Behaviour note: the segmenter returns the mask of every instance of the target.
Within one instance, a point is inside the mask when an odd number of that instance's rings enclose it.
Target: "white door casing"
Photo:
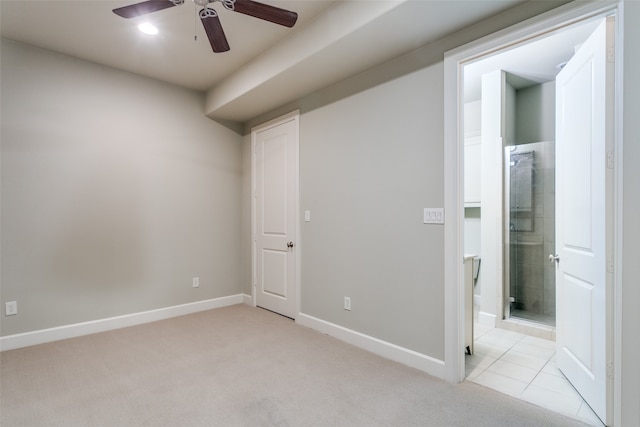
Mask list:
[[[256,305],[294,319],[297,313],[296,286],[296,254],[297,200],[298,178],[297,171],[299,114],[291,114],[252,129],[253,174],[254,180],[253,256],[254,300]]]
[[[610,373],[612,328],[612,271],[608,267],[611,257],[613,174],[612,165],[606,161],[613,148],[613,33],[614,25],[613,18],[607,18],[579,49],[556,78],[556,254],[557,342],[557,366],[605,424],[612,425],[612,371]]]

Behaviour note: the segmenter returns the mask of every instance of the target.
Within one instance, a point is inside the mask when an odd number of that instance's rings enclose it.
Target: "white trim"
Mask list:
[[[496,327],[496,315],[491,313],[480,311],[478,314],[478,323],[484,325],[494,328]]]
[[[443,377],[445,370],[444,361],[436,359],[409,349],[404,348],[399,346],[320,319],[299,312],[296,323],[326,334],[340,340],[383,357],[406,365],[422,371],[439,378]]]
[[[257,304],[256,294],[257,292],[256,285],[257,287],[256,268],[256,223],[256,142],[254,130],[252,128],[251,135],[251,284],[252,306],[256,308]]]
[[[243,294],[235,295],[200,301],[142,312],[91,321],[57,327],[18,334],[0,337],[0,351],[4,351],[66,339],[138,325],[213,309],[239,304],[243,302]]]
[[[242,294],[242,304],[253,306],[255,306],[254,304],[254,300],[252,295],[244,294]]]
[[[623,200],[623,154],[624,138],[623,134],[624,100],[623,82],[624,58],[624,1],[618,2],[614,40],[616,64],[615,72],[615,92],[614,109],[615,113],[614,132],[615,172],[614,181],[614,242],[613,249],[615,262],[614,267],[613,286],[614,290],[613,299],[613,321],[614,325],[613,340],[613,425],[618,426],[622,425],[622,335],[623,327],[622,322],[623,290],[623,241],[624,237],[623,228],[624,209]]]
[[[295,224],[296,248],[294,248],[295,276],[295,315],[298,316],[300,312],[301,302],[301,269],[302,239],[301,228],[300,205],[300,157],[299,152],[300,138],[300,110],[296,110],[290,114],[295,116],[295,141],[294,153],[295,159],[294,172],[296,180],[295,185],[295,215]]]
[[[457,383],[464,379],[464,351],[459,338],[464,336],[463,302],[464,294],[461,290],[463,247],[461,241],[463,237],[462,191],[460,181],[463,166],[462,152],[464,137],[461,123],[463,103],[460,97],[462,93],[462,70],[465,63],[505,48],[510,47],[582,20],[613,12],[617,13],[616,28],[616,61],[616,93],[622,93],[622,66],[623,56],[622,43],[623,1],[598,1],[594,2],[573,2],[452,50],[445,53],[444,68],[444,106],[444,110],[445,210],[447,215],[445,225],[445,378]],[[614,425],[621,425],[621,400],[619,395],[621,380],[621,345],[619,341],[621,324],[621,280],[620,269],[616,268],[614,276],[614,314],[616,321],[614,333]],[[622,146],[622,103],[617,99],[615,150],[618,162],[616,170],[617,178],[616,184],[615,229],[616,267],[620,267],[622,260],[622,170],[621,166]]]
[[[464,294],[462,281],[464,264],[463,228],[464,208],[461,173],[463,167],[462,150],[464,142],[464,134],[458,130],[463,125],[457,121],[463,117],[463,103],[458,101],[458,93],[462,93],[462,81],[457,77],[461,74],[459,63],[445,53],[444,70],[444,113],[444,206],[445,214],[444,237],[444,282],[445,286],[444,303],[445,316],[444,327],[445,346],[444,350],[445,362],[443,378],[455,384],[464,380],[465,367],[461,349],[464,349],[464,322],[462,317],[464,312]]]
[[[256,126],[251,129],[251,212],[252,230],[251,234],[252,244],[251,256],[252,274],[252,305],[257,307],[256,272],[256,202],[255,198],[256,190],[256,161],[255,157],[256,145],[256,132],[263,131],[274,127],[289,121],[295,122],[294,147],[294,171],[295,181],[294,208],[295,206],[294,219],[295,224],[292,241],[296,243],[293,251],[295,268],[294,281],[295,304],[294,311],[294,320],[300,312],[301,255],[300,220],[300,189],[299,185],[300,181],[299,166],[299,142],[300,110],[295,110]]]

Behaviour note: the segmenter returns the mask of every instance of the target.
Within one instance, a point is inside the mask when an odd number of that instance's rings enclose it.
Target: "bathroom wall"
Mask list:
[[[555,140],[555,81],[548,82],[527,87],[516,91],[516,111],[515,140],[516,144]]]

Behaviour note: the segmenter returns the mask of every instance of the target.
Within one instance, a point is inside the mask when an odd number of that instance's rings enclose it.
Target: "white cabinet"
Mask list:
[[[464,202],[466,207],[479,207],[481,203],[481,138],[479,133],[472,135],[465,136],[464,149]]]

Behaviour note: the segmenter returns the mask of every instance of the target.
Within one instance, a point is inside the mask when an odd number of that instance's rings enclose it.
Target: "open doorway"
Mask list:
[[[561,134],[554,123],[556,105],[562,106],[556,93],[556,77],[568,62],[581,54],[583,42],[589,44],[600,27],[606,28],[605,16],[601,15],[563,26],[534,39],[480,56],[464,65],[464,114],[465,202],[463,231],[465,260],[471,254],[481,261],[482,268],[473,287],[475,334],[474,354],[467,356],[466,377],[470,380],[597,425],[601,423],[591,408],[607,423],[611,414],[607,404],[609,385],[606,380],[598,386],[605,389],[593,393],[572,379],[569,367],[556,364],[556,352],[562,360],[568,353],[584,370],[594,368],[565,345],[566,335],[556,345],[556,310],[565,331],[572,327],[566,321],[569,310],[556,295],[567,295],[566,289],[555,290],[556,277],[564,278],[567,274],[559,274],[557,247],[562,247],[556,233],[557,214],[563,229],[567,228],[566,216],[557,213],[555,195],[556,173],[563,177],[558,182],[567,190],[567,159],[569,142],[562,140],[563,163],[556,164],[556,136]],[[593,160],[606,165],[607,150],[592,151],[588,142],[586,149]],[[593,345],[595,338],[590,337],[577,339],[585,349]],[[606,210],[598,227],[606,231]],[[573,242],[571,250],[578,252],[584,249]],[[584,148],[578,143],[571,148],[577,153]],[[598,186],[607,191],[604,175]],[[591,128],[590,119],[583,122],[585,128]],[[604,267],[607,258],[598,255]],[[583,289],[592,285],[582,280]],[[606,105],[606,95],[598,101]],[[582,141],[592,141],[589,133]],[[604,314],[605,329],[609,315]],[[565,198],[575,197],[565,191]],[[606,362],[600,370],[606,372]],[[564,115],[558,115],[564,124]]]
[[[598,20],[586,20],[527,43],[472,62],[464,67],[465,201],[464,253],[478,254],[482,270],[478,277],[474,292],[480,324],[495,325],[553,340],[555,327],[555,271],[547,256],[555,250],[555,77],[597,26]]]

